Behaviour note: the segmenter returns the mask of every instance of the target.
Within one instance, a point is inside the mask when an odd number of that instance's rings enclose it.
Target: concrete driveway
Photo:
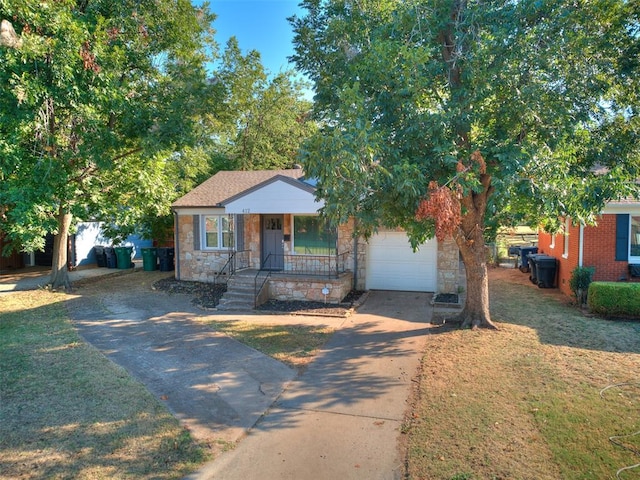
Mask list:
[[[236,448],[226,453],[188,478],[202,480],[207,479],[244,480],[256,478],[333,480],[338,479],[401,479],[403,459],[398,447],[407,403],[422,354],[425,336],[430,328],[430,294],[376,291],[371,293],[358,313],[349,318],[328,343],[306,372],[288,384],[284,392]]]
[[[169,409],[191,432],[195,438],[202,441],[221,440],[231,442],[238,440],[260,417],[295,376],[295,371],[275,360],[230,338],[212,331],[197,321],[208,314],[190,303],[191,296],[152,291],[150,287],[154,281],[167,276],[167,272],[136,272],[128,275],[106,279],[94,284],[78,286],[71,300],[66,302],[69,314],[83,337],[113,361],[123,367],[166,404]]]
[[[167,276],[167,272],[136,272],[79,287],[67,304],[69,313],[84,338],[146,385],[199,440],[238,442],[237,446],[190,476],[190,480],[271,478],[288,479],[401,479],[403,459],[398,447],[407,403],[423,350],[424,336],[429,332],[431,313],[430,294],[402,292],[372,292],[357,313],[346,319],[205,312],[192,305],[189,296],[152,291],[150,287],[157,279]],[[200,321],[209,314],[224,319],[271,323],[330,324],[339,329],[305,372],[297,378],[294,370],[246,346],[202,326]]]

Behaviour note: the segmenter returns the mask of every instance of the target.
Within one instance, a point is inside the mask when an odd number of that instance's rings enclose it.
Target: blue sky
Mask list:
[[[210,9],[218,16],[213,25],[216,31],[216,39],[222,49],[231,36],[235,36],[238,40],[239,46],[244,53],[250,50],[256,50],[260,52],[263,66],[272,74],[295,67],[287,62],[287,57],[294,53],[292,43],[293,32],[287,18],[295,14],[301,17],[303,10],[298,7],[299,0],[210,0]],[[194,4],[199,4],[202,0],[194,0]]]

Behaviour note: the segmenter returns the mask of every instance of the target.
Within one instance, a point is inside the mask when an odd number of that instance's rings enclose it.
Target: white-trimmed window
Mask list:
[[[235,243],[234,238],[234,220],[233,216],[223,215],[203,215],[201,228],[202,234],[202,244],[204,249],[225,249],[234,248]]]
[[[551,242],[549,246],[550,249],[554,249],[555,248],[556,240],[556,234],[552,234],[551,237]]]
[[[315,215],[304,216],[296,214],[293,218],[293,251],[295,254],[312,255],[335,255],[337,251],[337,233],[335,229],[329,227],[322,217]]]
[[[629,230],[630,234],[629,243],[629,261],[634,263],[640,260],[640,216],[630,215],[630,226]]]
[[[569,230],[571,223],[570,219],[568,216],[565,220],[564,230],[563,237],[563,256],[564,258],[568,258],[569,254]]]

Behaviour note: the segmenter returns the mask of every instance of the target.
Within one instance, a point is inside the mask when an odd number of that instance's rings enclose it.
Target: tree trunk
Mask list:
[[[72,214],[61,207],[58,216],[58,232],[54,239],[52,268],[50,280],[50,285],[53,290],[63,288],[68,291],[71,286],[68,274],[68,246],[69,234],[72,218]]]
[[[462,327],[470,327],[474,329],[481,327],[495,329],[496,327],[491,320],[489,308],[489,293],[487,263],[487,253],[484,238],[484,222],[488,199],[493,190],[490,175],[482,173],[480,177],[481,183],[484,188],[481,192],[470,192],[460,200],[463,207],[463,213],[461,223],[454,236],[456,243],[459,248],[466,270],[467,292],[465,305],[459,317],[462,322]]]
[[[465,267],[467,288],[465,305],[459,316],[462,328],[490,328],[495,329],[496,327],[491,320],[489,308],[489,291],[487,267],[487,255],[484,241],[480,234],[480,239],[475,241],[470,244],[463,238],[461,243],[456,238]]]

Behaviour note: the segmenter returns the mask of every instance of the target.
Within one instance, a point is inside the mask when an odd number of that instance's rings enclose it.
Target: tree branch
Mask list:
[[[115,162],[116,161],[120,159],[124,158],[128,156],[139,152],[143,150],[144,149],[140,148],[140,147],[126,152],[117,156],[113,157],[111,161]]]

